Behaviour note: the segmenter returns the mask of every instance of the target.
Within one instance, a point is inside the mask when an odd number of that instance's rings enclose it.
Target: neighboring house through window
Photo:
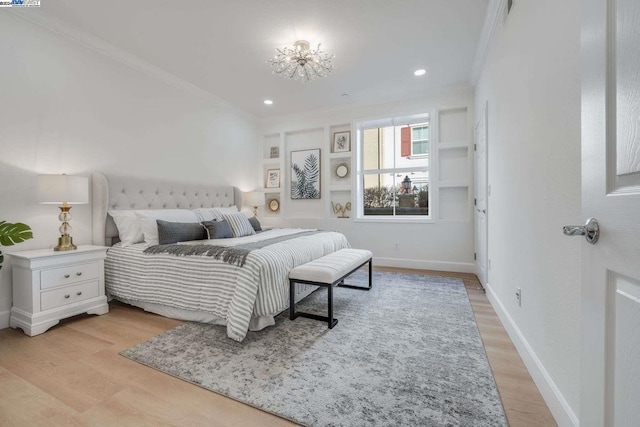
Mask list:
[[[358,154],[361,166],[358,170],[358,218],[396,219],[407,218],[429,218],[431,209],[429,193],[430,166],[430,115],[425,113],[408,117],[358,123]]]

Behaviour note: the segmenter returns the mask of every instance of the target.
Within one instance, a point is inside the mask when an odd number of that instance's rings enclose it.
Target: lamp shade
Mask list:
[[[37,178],[37,199],[39,203],[46,204],[60,204],[64,203],[71,204],[87,204],[89,195],[88,186],[88,178],[80,176],[58,175],[39,175]]]
[[[245,197],[244,200],[246,205],[251,206],[261,206],[265,204],[264,192],[252,191],[254,192],[249,192],[245,193]]]

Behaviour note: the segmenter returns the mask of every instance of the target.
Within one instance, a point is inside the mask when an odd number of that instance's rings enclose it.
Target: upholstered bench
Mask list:
[[[328,322],[328,329],[332,328],[338,323],[338,319],[333,319],[333,287],[337,286],[369,291],[372,287],[372,254],[369,250],[355,249],[343,249],[294,268],[289,272],[290,296],[290,319],[294,321],[298,316]],[[308,284],[327,287],[328,291],[328,317],[302,312],[295,312],[295,283]],[[367,263],[369,274],[368,287],[353,286],[344,284],[344,279]]]

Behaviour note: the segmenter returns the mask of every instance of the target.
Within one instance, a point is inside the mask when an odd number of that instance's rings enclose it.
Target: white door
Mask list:
[[[476,273],[482,286],[485,287],[488,279],[487,261],[488,257],[487,226],[487,162],[487,108],[486,104],[475,126],[475,150],[474,154],[475,164],[475,189],[474,193],[475,245]]]
[[[580,426],[640,426],[640,0],[582,0],[582,142],[583,216],[596,218],[600,225],[600,240],[594,245],[584,242],[582,259],[581,366]]]

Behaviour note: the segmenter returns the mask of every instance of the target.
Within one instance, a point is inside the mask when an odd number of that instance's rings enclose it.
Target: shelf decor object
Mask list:
[[[349,217],[346,213],[347,211],[351,211],[351,202],[348,202],[343,206],[339,203],[330,202],[332,203],[332,207],[334,214],[339,215],[336,217],[341,218],[349,218]]]
[[[320,168],[320,149],[309,149],[311,150],[291,151],[291,199],[321,199],[321,194],[320,185],[321,181]]]
[[[273,213],[277,213],[279,211],[280,207],[280,203],[279,203],[278,199],[270,199],[267,204],[269,211]]]
[[[245,193],[245,204],[252,207],[254,216],[257,216],[257,210],[259,206],[263,206],[265,204],[264,193],[259,191],[253,191]]]
[[[335,132],[333,136],[333,144],[332,148],[334,153],[347,152],[351,152],[350,135],[351,131],[345,131],[341,132]]]
[[[277,55],[273,58],[266,61],[272,65],[273,73],[285,78],[291,79],[303,82],[310,81],[319,78],[326,77],[333,69],[333,60],[334,56],[328,54],[320,49],[320,43],[315,50],[311,50],[309,41],[304,40],[299,40],[294,43],[293,47],[284,47],[281,49],[276,49]]]
[[[58,239],[58,245],[54,247],[54,251],[64,251],[77,249],[77,246],[73,244],[73,240],[71,235],[72,229],[68,222],[72,219],[70,212],[71,205],[76,204],[87,204],[89,195],[88,186],[88,178],[80,176],[62,175],[39,175],[37,178],[37,198],[39,203],[44,204],[61,204],[58,218],[62,223],[58,229],[61,235]]]
[[[266,188],[279,188],[280,186],[280,169],[268,169],[267,171]]]
[[[345,162],[337,164],[334,171],[334,172],[337,178],[342,179],[347,178],[349,175],[349,165]]]

